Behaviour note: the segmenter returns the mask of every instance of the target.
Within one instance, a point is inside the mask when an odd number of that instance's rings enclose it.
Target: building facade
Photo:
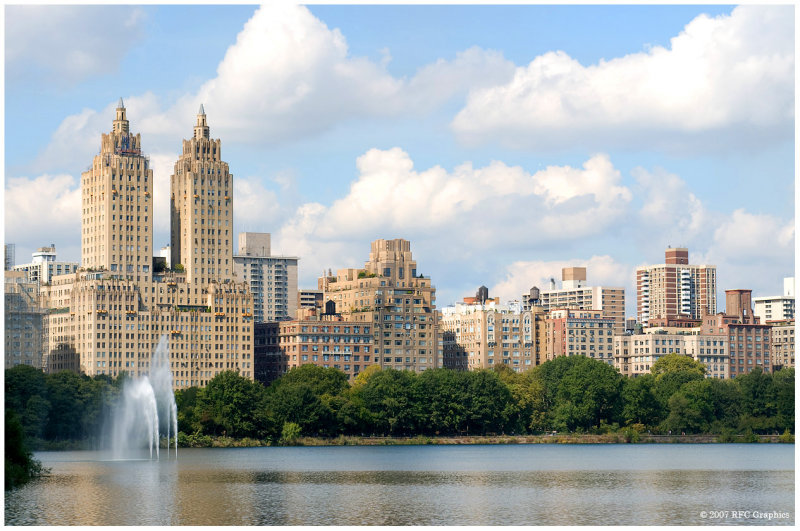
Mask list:
[[[623,287],[604,287],[598,286],[592,287],[586,285],[587,272],[585,267],[568,267],[562,269],[562,284],[560,289],[555,288],[555,281],[551,279],[550,289],[532,289],[528,299],[534,293],[539,292],[539,304],[546,310],[567,308],[602,311],[604,316],[614,318],[614,334],[623,334],[625,329],[625,295]],[[536,305],[536,300],[530,300],[531,304]]]
[[[254,322],[254,379],[264,385],[268,385],[286,372],[286,362],[285,357],[279,345],[279,324],[276,320],[271,322]]]
[[[78,262],[61,262],[57,261],[56,249],[54,243],[47,247],[39,247],[36,252],[32,253],[32,259],[31,263],[11,266],[11,270],[25,272],[27,276],[28,281],[39,285],[49,283],[54,276],[75,273],[80,265]]]
[[[669,333],[662,331],[655,331],[639,334],[614,337],[614,364],[621,374],[632,377],[650,373],[655,362],[665,355],[674,353],[689,356],[705,365],[707,378],[729,379],[729,356],[728,339],[726,335],[700,335],[699,327],[694,330],[677,333]]]
[[[756,316],[759,317],[762,323],[769,321],[782,321],[795,318],[795,311],[794,277],[784,278],[784,287],[783,294],[779,296],[761,297],[757,297],[753,299],[754,306],[753,311]]]
[[[772,364],[773,370],[788,367],[795,367],[795,319],[789,319],[781,321],[774,321],[767,323],[772,326],[771,333],[771,340],[772,344],[771,348]]]
[[[491,368],[503,364],[517,372],[523,372],[544,362],[546,358],[545,345],[545,310],[538,305],[525,311],[519,301],[501,305],[495,300],[480,302],[471,297],[464,302],[443,308],[439,321],[439,366],[457,370],[475,370]]]
[[[323,305],[323,294],[322,290],[314,289],[300,289],[297,294],[297,309],[312,309],[321,310]]]
[[[546,326],[546,351],[548,361],[560,356],[567,356],[584,355],[614,366],[614,347],[613,342],[615,322],[613,318],[604,316],[603,312],[599,310],[565,309],[551,310],[545,322]]]
[[[369,260],[362,269],[340,269],[335,277],[330,274],[319,279],[317,287],[323,291],[325,304],[331,301],[335,304],[335,312],[341,314],[345,320],[356,321],[370,326],[374,339],[375,353],[379,366],[403,370],[420,371],[437,367],[438,340],[435,289],[430,278],[417,273],[417,263],[412,256],[409,241],[400,239],[388,240],[380,239],[372,242]]]
[[[15,244],[11,243],[5,243],[4,246],[4,271],[8,271],[12,269],[15,264]]]
[[[716,265],[690,265],[688,248],[668,248],[665,253],[665,263],[656,265],[637,267],[636,272],[637,298],[637,322],[647,325],[651,319],[662,318],[687,317],[700,320],[704,314],[716,314]]]
[[[82,373],[118,376],[122,371],[135,376],[148,373],[151,355],[162,335],[169,335],[170,364],[175,388],[202,386],[221,371],[232,370],[253,379],[252,299],[246,286],[233,280],[230,240],[232,204],[226,196],[232,189],[232,179],[220,157],[220,140],[210,141],[204,112],[199,113],[193,140],[183,142],[184,150],[172,179],[172,224],[186,266],[154,275],[151,266],[153,262],[153,212],[152,208],[153,172],[142,150],[140,135],[131,135],[124,105],[120,99],[110,133],[102,135],[100,152],[81,178],[82,204],[82,245],[81,268],[74,274],[54,276],[41,292],[48,310],[47,365],[76,364]]]
[[[238,254],[233,257],[234,270],[238,278],[248,284],[253,298],[253,310],[254,318],[257,322],[295,319],[297,309],[298,257],[272,256],[270,249],[270,234],[245,232],[238,235]]]
[[[752,311],[752,305],[751,290],[744,289],[726,290],[726,312],[703,317],[702,335],[727,335],[730,354],[729,374],[731,378],[748,373],[757,367],[767,372],[772,372],[772,359],[771,350],[772,342],[770,325],[760,323],[759,319],[755,317]]]
[[[315,318],[278,322],[279,332],[278,344],[287,370],[307,364],[311,364],[326,368],[336,368],[347,374],[351,381],[361,372],[369,366],[377,363],[374,345],[373,324],[360,321],[346,320],[340,315],[334,314],[322,314]]]
[[[39,296],[38,283],[28,281],[24,272],[4,271],[4,365],[6,369],[19,365],[28,365],[38,368],[43,368],[43,347],[45,318],[46,312],[41,306]]]

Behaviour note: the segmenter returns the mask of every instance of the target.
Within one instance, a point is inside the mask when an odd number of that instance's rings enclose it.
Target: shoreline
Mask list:
[[[185,447],[212,447],[219,448],[275,446],[387,446],[416,445],[505,445],[528,444],[675,444],[679,443],[694,444],[759,443],[794,443],[794,437],[789,441],[780,441],[780,435],[755,435],[748,439],[746,435],[722,436],[718,434],[688,435],[656,435],[640,434],[637,441],[622,434],[604,434],[600,435],[586,434],[550,435],[455,436],[374,437],[368,436],[310,437],[301,437],[290,443],[282,444],[268,444],[267,442],[250,439],[239,440],[226,437],[215,437],[203,442],[211,444],[188,445]]]
[[[639,434],[638,437],[624,434],[605,434],[507,435],[479,436],[406,436],[388,437],[356,436],[320,437],[300,437],[293,441],[285,443],[269,443],[271,441],[248,438],[237,439],[224,436],[203,436],[197,439],[180,441],[179,448],[244,448],[278,446],[305,446],[309,447],[328,446],[384,446],[429,445],[447,446],[456,445],[506,445],[529,444],[720,444],[743,443],[775,443],[794,444],[794,435],[789,440],[780,435],[727,435],[713,434],[671,435]],[[70,441],[53,442],[37,441],[33,451],[60,451],[91,450],[94,445],[86,442]],[[161,447],[166,447],[163,439]]]

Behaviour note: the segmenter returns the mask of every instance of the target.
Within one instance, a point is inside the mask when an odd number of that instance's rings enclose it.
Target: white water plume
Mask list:
[[[128,457],[144,448],[148,448],[151,460],[155,449],[155,456],[159,459],[159,443],[162,433],[167,439],[167,456],[169,456],[169,441],[171,435],[175,442],[175,454],[177,458],[177,408],[172,387],[172,376],[169,363],[168,338],[165,334],[160,340],[156,349],[151,358],[149,375],[134,378],[124,383],[120,400],[114,413],[112,433],[112,448],[115,459]]]

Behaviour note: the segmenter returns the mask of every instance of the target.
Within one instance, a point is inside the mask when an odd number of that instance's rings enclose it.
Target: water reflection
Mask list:
[[[628,461],[609,461],[610,455],[625,456],[616,449],[608,451],[602,468],[593,459],[599,454],[581,447],[546,448],[530,446],[498,459],[497,448],[469,449],[470,460],[463,460],[464,452],[451,448],[340,449],[282,448],[183,451],[180,460],[135,462],[91,461],[91,454],[77,456],[59,452],[44,457],[54,474],[6,495],[6,524],[65,525],[459,525],[719,524],[723,523],[790,524],[794,522],[793,447],[772,446],[762,449],[770,456],[773,470],[722,470],[718,467],[678,469],[673,459],[670,469],[629,469]],[[789,511],[792,517],[784,520],[734,519],[702,519],[701,512],[718,510]],[[741,447],[710,445],[701,450],[710,458],[722,451],[730,463],[742,463]],[[626,446],[629,457],[643,459],[637,452],[652,453],[653,447]],[[514,469],[508,461],[525,454]],[[659,444],[665,453],[674,450]],[[363,471],[366,463],[375,469]],[[432,470],[420,469],[422,462]]]

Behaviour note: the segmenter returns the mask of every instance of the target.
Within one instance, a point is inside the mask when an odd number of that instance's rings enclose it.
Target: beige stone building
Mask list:
[[[614,326],[615,322],[613,318],[604,316],[602,310],[564,309],[551,310],[545,322],[546,326],[546,353],[548,361],[554,359],[558,356],[570,356],[581,355],[593,358],[613,366],[614,365],[613,348]]]
[[[555,280],[551,279],[549,289],[537,290],[539,297],[538,304],[547,310],[568,308],[590,310],[601,310],[604,316],[614,318],[614,334],[623,334],[625,330],[625,295],[623,287],[587,286],[587,269],[583,267],[567,267],[562,269],[562,284],[560,289],[556,289]],[[531,300],[530,305],[536,305],[535,301]],[[531,294],[526,294],[530,300]]]
[[[330,274],[319,279],[318,288],[323,290],[325,305],[331,300],[335,305],[335,313],[341,313],[344,319],[371,325],[374,340],[377,362],[380,366],[403,370],[421,371],[436,367],[438,346],[435,290],[430,278],[419,274],[410,249],[410,242],[402,239],[386,240],[380,239],[372,242],[369,260],[362,269],[339,269],[336,276]]]
[[[614,336],[614,364],[621,374],[632,377],[650,373],[655,362],[665,355],[674,353],[689,356],[705,365],[707,378],[729,379],[729,357],[728,338],[724,335],[700,335],[700,327],[683,331],[677,333],[651,329],[642,334]]]
[[[545,347],[545,311],[539,305],[525,311],[519,301],[501,305],[498,300],[477,301],[469,297],[465,302],[443,308],[439,322],[439,363],[442,367],[460,370],[474,370],[492,368],[503,363],[517,372],[523,372],[544,362],[546,358]]]
[[[636,269],[637,296],[637,322],[647,325],[651,319],[683,317],[694,319],[701,319],[703,315],[716,313],[716,265],[689,265],[689,254],[687,248],[668,248],[665,252],[665,263],[656,265],[643,266]]]
[[[772,327],[771,333],[772,343],[771,353],[773,369],[788,367],[795,367],[795,319],[786,319],[788,320],[766,322]]]
[[[48,311],[47,366],[75,366],[88,375],[147,374],[151,355],[162,335],[168,335],[174,387],[204,386],[213,376],[225,370],[234,370],[252,379],[252,300],[246,285],[234,282],[230,242],[231,198],[224,196],[232,190],[231,177],[220,157],[220,140],[210,140],[202,107],[192,141],[184,141],[184,152],[179,160],[172,181],[172,222],[179,225],[172,233],[180,238],[181,259],[190,258],[184,270],[152,274],[152,205],[153,173],[141,148],[140,135],[131,135],[125,107],[120,99],[110,134],[102,134],[100,151],[89,170],[82,175],[82,267],[74,274],[55,276],[41,292]]]

